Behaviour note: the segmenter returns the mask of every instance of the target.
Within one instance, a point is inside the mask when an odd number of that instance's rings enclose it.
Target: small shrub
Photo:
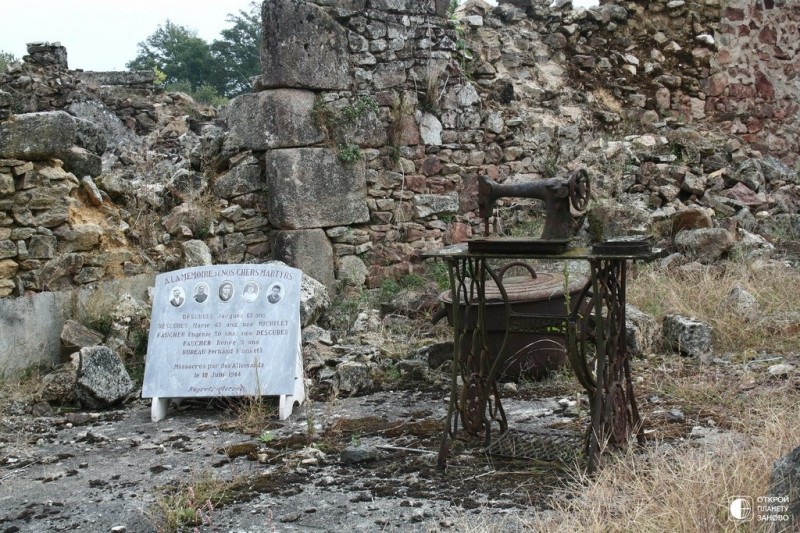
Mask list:
[[[365,95],[358,98],[352,105],[346,106],[340,111],[341,117],[351,123],[362,117],[369,112],[378,113],[378,108],[377,101],[370,96]]]
[[[358,145],[352,144],[343,144],[345,145],[340,145],[338,154],[339,158],[342,162],[348,163],[352,163],[358,161],[362,159],[362,154],[360,149]]]
[[[382,281],[380,288],[380,302],[389,302],[399,294],[402,289],[401,285],[397,281],[390,279],[386,279]]]

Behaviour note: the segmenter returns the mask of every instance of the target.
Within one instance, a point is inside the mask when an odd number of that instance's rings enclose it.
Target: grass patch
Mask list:
[[[202,526],[213,528],[213,511],[223,503],[226,493],[229,488],[229,483],[215,478],[211,472],[193,473],[188,481],[175,485],[156,489],[157,497],[148,514],[152,523],[160,533],[170,533],[184,530],[185,528]]]
[[[270,398],[259,395],[252,395],[232,400],[232,410],[235,414],[236,418],[234,425],[240,432],[261,438],[266,433],[264,429],[270,419],[274,418],[277,414],[277,409],[275,403],[275,398]]]
[[[563,494],[555,496],[552,501],[555,513],[544,519],[538,516],[522,521],[532,531],[572,530],[576,531],[718,531],[735,529],[728,519],[728,497],[739,495],[759,496],[768,494],[770,473],[773,462],[796,446],[796,436],[800,430],[800,422],[794,414],[800,406],[797,392],[792,390],[766,391],[747,396],[748,409],[738,411],[736,431],[722,434],[711,442],[692,444],[656,444],[646,450],[613,457],[594,479],[579,475],[575,481],[580,490],[577,497],[567,500]],[[782,402],[776,402],[773,395],[782,391]]]
[[[595,475],[589,476],[575,467],[572,481],[549,496],[542,506],[499,516],[487,510],[479,515],[456,513],[452,518],[454,530],[468,532],[486,532],[504,530],[537,532],[566,531],[584,532],[741,531],[756,531],[758,524],[749,523],[739,528],[728,519],[729,497],[743,495],[755,498],[769,494],[769,478],[773,462],[796,447],[800,421],[796,415],[800,407],[800,391],[790,382],[768,384],[752,389],[732,385],[735,381],[708,383],[706,374],[696,379],[688,372],[674,391],[677,400],[696,402],[695,406],[717,407],[729,415],[732,427],[719,431],[710,429],[706,438],[651,442],[643,448],[631,447],[628,452],[603,455],[604,464]]]
[[[796,327],[800,320],[790,321],[792,316],[800,316],[800,297],[796,291],[787,289],[800,285],[800,272],[788,268],[775,272],[754,272],[747,264],[732,262],[707,266],[699,270],[688,272],[659,270],[651,266],[642,267],[628,284],[627,301],[643,311],[661,320],[665,314],[680,314],[694,317],[711,325],[714,329],[714,348],[716,352],[745,352],[749,350],[776,352],[790,352],[800,346],[800,327]],[[758,303],[759,309],[756,318],[748,317],[733,306],[725,304],[733,287],[738,287],[753,295]]]

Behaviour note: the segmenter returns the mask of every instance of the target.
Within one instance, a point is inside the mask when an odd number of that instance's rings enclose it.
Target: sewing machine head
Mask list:
[[[573,220],[570,207],[579,212],[584,210],[588,202],[591,190],[589,176],[585,169],[582,168],[569,173],[566,178],[551,178],[526,183],[508,184],[499,184],[482,175],[478,177],[478,196],[479,214],[484,221],[484,235],[489,236],[489,218],[492,214],[497,199],[503,197],[518,197],[542,199],[545,203],[546,217],[541,239],[545,240],[558,239],[569,239],[574,235]]]

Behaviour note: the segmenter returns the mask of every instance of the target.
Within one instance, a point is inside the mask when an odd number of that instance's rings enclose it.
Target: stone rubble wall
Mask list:
[[[0,94],[7,93],[5,102],[0,101],[0,108],[4,107],[12,113],[17,114],[68,109],[73,104],[89,100],[100,101],[111,112],[120,118],[128,128],[141,135],[149,133],[155,128],[157,117],[155,106],[166,102],[165,95],[153,86],[154,74],[150,72],[85,72],[68,68],[66,47],[57,43],[32,43],[28,45],[28,55],[24,56],[22,62],[12,66],[4,73],[0,73]]]
[[[265,40],[259,98],[276,100],[285,87],[306,92],[303,105],[266,107],[284,117],[283,124],[306,121],[305,139],[281,137],[276,122],[265,145],[261,130],[243,145],[253,150],[296,150],[314,145],[328,151],[359,145],[363,159],[351,164],[349,193],[361,194],[360,165],[364,164],[370,221],[364,225],[350,215],[349,225],[292,209],[302,221],[274,215],[283,205],[291,205],[301,190],[309,193],[302,204],[332,204],[345,218],[362,199],[344,198],[318,184],[338,172],[317,163],[286,179],[298,187],[272,187],[270,221],[280,235],[282,260],[302,262],[329,285],[334,277],[372,286],[420,268],[419,252],[462,240],[476,232],[475,176],[481,171],[501,181],[511,176],[533,179],[564,172],[572,163],[592,164],[600,198],[636,193],[635,204],[651,209],[665,208],[659,216],[665,217],[692,204],[715,208],[727,216],[739,210],[715,195],[738,180],[730,177],[751,149],[724,135],[744,133],[739,124],[754,123],[753,109],[766,110],[762,96],[720,86],[720,64],[734,46],[744,56],[751,45],[726,39],[724,19],[731,14],[716,1],[617,1],[589,10],[554,9],[535,1],[501,2],[495,9],[477,0],[463,5],[459,25],[443,19],[433,3],[397,1],[379,11],[371,1],[330,9],[325,2],[277,2],[264,4],[264,32],[276,41]],[[741,140],[782,139],[782,143],[755,146],[791,164],[794,160],[797,119],[786,89],[780,97],[787,112],[784,122],[770,121],[768,129]],[[616,135],[667,128],[671,132],[705,123],[720,131],[701,142],[661,134],[644,137],[642,147],[624,143],[597,144],[597,130]],[[690,144],[702,145],[704,160],[686,161],[663,152]],[[626,176],[599,160],[610,155],[646,166]],[[333,263],[327,246],[302,245],[305,238],[320,242],[321,228],[333,244]],[[357,118],[352,111],[365,96],[376,105]],[[766,188],[749,190],[762,195],[748,204],[752,209],[767,205]],[[773,64],[774,85],[788,88],[793,75],[781,77]],[[781,166],[774,188],[783,186],[794,177]],[[334,116],[334,125],[318,119],[320,108]],[[282,167],[267,163],[267,180]],[[258,113],[240,113],[246,124]],[[314,19],[315,27],[290,21]],[[288,28],[301,28],[293,34],[281,35]],[[790,30],[792,12],[784,16]],[[748,77],[739,73],[740,86]],[[761,50],[761,58],[774,52]]]
[[[630,0],[600,3],[626,8],[630,17],[622,32],[631,40],[628,54],[621,51],[624,68],[629,69],[629,81],[647,76],[654,93],[648,95],[646,108],[673,115],[689,122],[703,121],[739,138],[764,154],[777,157],[792,165],[800,152],[800,107],[797,96],[799,90],[800,52],[797,36],[800,29],[800,6],[795,2],[783,0],[661,0],[655,1]]]
[[[262,262],[275,258],[302,269],[332,289],[339,282],[375,287],[385,280],[424,269],[420,252],[464,240],[479,231],[476,196],[479,172],[498,180],[529,180],[559,175],[575,164],[587,166],[594,181],[598,221],[609,213],[644,227],[689,207],[708,208],[756,227],[750,214],[795,216],[799,201],[795,174],[789,167],[797,153],[796,58],[788,36],[797,23],[797,10],[779,2],[718,1],[620,1],[583,11],[535,0],[504,2],[495,7],[473,0],[460,7],[458,22],[445,19],[447,2],[416,0],[277,0],[263,3],[263,71],[251,93],[234,99],[218,116],[177,93],[166,93],[149,84],[149,73],[89,73],[68,70],[61,45],[34,44],[24,62],[0,76],[0,127],[9,128],[19,116],[66,111],[75,119],[90,121],[109,141],[102,148],[76,132],[66,146],[50,147],[34,159],[19,151],[0,158],[0,296],[94,284],[99,280],[204,263]],[[543,211],[538,201],[500,202],[505,224],[528,223]],[[773,158],[758,162],[747,142]],[[523,234],[536,236],[532,225]]]
[[[754,1],[736,0],[726,2],[719,29],[720,48],[715,59],[714,73],[708,81],[707,109],[723,129],[738,136],[758,150],[783,158],[788,163],[796,163],[800,149],[800,38],[800,5],[790,0],[772,0]]]

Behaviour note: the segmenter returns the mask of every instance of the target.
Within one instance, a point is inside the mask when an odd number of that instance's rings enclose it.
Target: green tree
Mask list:
[[[218,62],[225,85],[223,94],[230,97],[249,92],[251,88],[250,78],[260,73],[261,27],[260,10],[260,3],[252,1],[248,11],[241,10],[236,14],[229,14],[226,20],[233,25],[221,31],[221,39],[214,41],[211,45],[211,51]]]
[[[221,31],[221,38],[209,44],[193,31],[168,20],[144,41],[138,44],[138,55],[126,65],[129,69],[156,70],[166,89],[187,92],[199,101],[217,105],[227,97],[232,97],[249,91],[251,87],[250,78],[260,73],[261,24],[259,2],[252,0],[247,11],[241,10],[236,14],[229,14],[226,20],[231,25]]]
[[[163,26],[159,25],[158,29],[143,42],[138,45],[139,51],[137,57],[125,65],[132,70],[146,70],[157,69],[166,75],[165,83],[168,87],[175,84],[188,85],[193,91],[205,85],[211,86],[219,93],[223,93],[225,88],[224,79],[220,76],[217,63],[207,42],[196,35],[196,32],[167,20]]]

